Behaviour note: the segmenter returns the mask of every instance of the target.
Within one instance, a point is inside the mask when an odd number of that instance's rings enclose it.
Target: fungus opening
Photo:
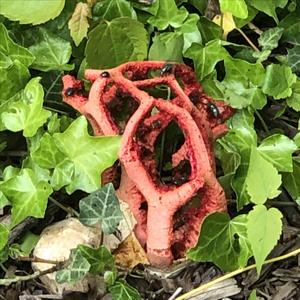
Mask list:
[[[114,122],[118,127],[120,131],[120,133],[123,133],[126,125],[131,116],[132,116],[137,109],[139,105],[139,104],[131,95],[124,93],[121,91],[117,90],[115,96],[110,102],[106,103],[106,106],[110,113],[111,117]]]
[[[146,92],[151,96],[157,98],[159,98],[167,100],[171,100],[175,98],[176,96],[176,95],[168,85],[162,84],[158,84],[153,86],[148,86],[140,87],[140,89]]]

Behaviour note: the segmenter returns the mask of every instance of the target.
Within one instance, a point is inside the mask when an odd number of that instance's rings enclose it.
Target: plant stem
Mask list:
[[[59,207],[63,210],[69,214],[74,216],[78,218],[79,217],[79,213],[77,211],[70,207],[66,207],[60,203],[60,202],[55,199],[51,197],[49,197],[49,200]]]
[[[8,269],[3,265],[5,264],[1,263],[0,266],[2,270],[6,273],[8,272]]]
[[[238,269],[234,271],[224,275],[198,287],[195,289],[176,298],[176,300],[186,300],[201,293],[202,292],[206,289],[216,284],[225,280],[233,277],[246,271],[257,268],[256,267],[256,263],[251,265],[244,268]],[[273,258],[265,261],[263,264],[264,265],[271,263],[272,263],[286,259],[296,255],[300,254],[300,248],[297,249],[284,255]]]
[[[59,270],[60,266],[60,264],[58,264],[53,267],[50,268],[43,271],[37,271],[32,274],[24,276],[15,276],[14,278],[10,278],[0,279],[0,285],[6,285],[6,286],[16,282],[26,281],[28,280],[35,279],[43,275],[55,272],[55,271]]]
[[[235,28],[245,39],[248,43],[253,49],[254,50],[257,52],[261,52],[260,51],[255,45],[248,37],[240,28]]]
[[[69,114],[65,112],[54,108],[50,107],[44,105],[43,107],[48,110],[59,113],[64,115],[68,115]]]
[[[264,120],[260,114],[256,109],[255,112],[255,113],[258,118],[260,121],[265,131],[265,132],[269,134],[269,130]]]
[[[49,264],[53,264],[55,265],[65,263],[64,261],[58,261],[45,259],[37,257],[31,257],[23,256],[19,256],[21,257],[17,257],[17,260],[21,261],[32,262],[45,263]]]
[[[2,157],[7,156],[18,157],[22,157],[27,155],[29,153],[26,151],[2,151],[0,155]]]

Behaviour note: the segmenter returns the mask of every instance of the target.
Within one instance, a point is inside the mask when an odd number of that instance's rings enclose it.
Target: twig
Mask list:
[[[168,300],[174,300],[177,296],[178,295],[182,292],[183,288],[182,287],[178,287],[172,295]]]
[[[13,283],[18,282],[30,280],[35,279],[43,275],[55,272],[60,269],[61,265],[59,264],[58,264],[55,266],[50,268],[43,271],[37,271],[32,274],[24,276],[15,276],[14,278],[10,278],[0,279],[0,285],[9,285]]]
[[[22,157],[27,155],[29,153],[26,151],[2,151],[0,155],[2,157],[8,156],[17,157]]]
[[[248,37],[240,28],[236,27],[235,29],[243,36],[248,43],[253,49],[254,50],[257,52],[261,52],[260,51],[255,45]]]
[[[57,265],[58,264],[62,264],[66,262],[64,261],[58,261],[45,259],[37,257],[33,256],[35,257],[19,256],[21,257],[17,257],[17,260],[21,261],[34,262],[42,263],[53,264]]]
[[[259,29],[256,25],[251,22],[250,22],[247,24],[249,28],[259,35],[260,35],[264,32],[263,31]]]
[[[269,130],[264,120],[260,114],[256,109],[255,111],[255,115],[257,116],[261,123],[265,131],[265,132],[269,134]]]
[[[79,213],[77,211],[70,207],[66,207],[60,203],[60,202],[55,199],[51,197],[49,197],[49,200],[59,207],[63,210],[69,214],[74,216],[78,218],[79,217]]]
[[[206,289],[216,284],[225,280],[233,277],[246,271],[257,268],[256,267],[256,263],[251,265],[244,268],[238,269],[234,271],[224,275],[198,287],[191,291],[180,296],[175,299],[178,300],[185,300],[189,299],[189,298],[199,294],[205,290]],[[279,256],[265,261],[263,265],[275,262],[289,258],[296,255],[300,254],[300,248],[297,249],[284,255]]]

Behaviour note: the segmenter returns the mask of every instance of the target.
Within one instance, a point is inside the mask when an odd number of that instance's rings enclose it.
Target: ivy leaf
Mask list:
[[[6,245],[8,241],[9,234],[9,230],[4,224],[0,224],[0,250],[1,252]]]
[[[198,28],[197,24],[199,20],[199,16],[196,14],[189,14],[182,26],[175,30],[175,32],[179,32],[183,34],[184,43],[183,48],[183,53],[193,44],[191,43],[196,43],[201,44],[202,40],[200,32]]]
[[[78,248],[83,256],[89,262],[90,266],[89,272],[96,274],[103,273],[107,270],[115,270],[115,264],[113,255],[110,252],[105,246],[101,246],[97,249],[95,249],[85,245],[79,245]]]
[[[220,0],[220,8],[222,12],[229,12],[233,15],[239,18],[243,19],[247,18],[248,14],[248,11],[247,6],[244,0],[235,0],[234,5],[233,4],[231,0]]]
[[[210,20],[203,16],[200,16],[200,19],[198,23],[198,27],[200,31],[203,43],[205,44],[210,41],[213,40],[218,39],[222,34],[222,29],[221,27]]]
[[[34,249],[40,238],[40,236],[32,233],[31,231],[27,231],[20,241],[20,249],[25,256],[29,256],[33,249]]]
[[[226,59],[224,63],[226,72],[225,79],[221,82],[225,83],[233,80],[242,82],[246,86],[244,87],[249,87],[250,82],[255,86],[262,86],[264,81],[265,73],[262,63],[257,63],[253,64],[243,60],[239,59],[235,59],[231,58],[232,59]]]
[[[273,164],[273,165],[278,171],[287,172],[292,172],[293,168],[292,163],[292,153],[298,149],[294,141],[290,139],[286,136],[281,134],[275,134],[263,140],[258,149],[259,152],[263,158]]]
[[[153,39],[153,43],[149,51],[149,60],[161,60],[178,62],[182,62],[182,57],[183,47],[184,43],[183,36],[180,32],[166,32],[156,35]]]
[[[76,7],[72,16],[68,23],[68,26],[70,30],[70,34],[76,46],[78,46],[81,42],[87,35],[88,30],[89,26],[88,18],[92,17],[91,16],[91,13],[90,8],[87,3],[84,3],[80,2],[78,3],[77,3]]]
[[[228,52],[224,49],[220,40],[214,40],[207,43],[204,47],[196,44],[192,45],[185,54],[185,57],[189,58],[193,60],[197,76],[200,81],[204,79],[205,77],[213,72],[217,63],[229,57]]]
[[[286,99],[286,101],[287,105],[296,111],[300,111],[300,80],[298,79],[292,86],[292,95]]]
[[[40,140],[40,144],[38,148],[30,154],[31,157],[34,162],[43,168],[50,169],[55,168],[60,162],[64,160],[65,156],[58,148],[53,137],[51,136],[46,132],[42,137]]]
[[[290,67],[283,65],[276,64],[272,64],[267,66],[266,71],[265,81],[262,88],[263,92],[266,94],[274,97],[274,99],[279,99],[283,98],[290,97],[292,93],[292,89],[291,87],[296,81],[296,75],[292,73],[292,71]]]
[[[13,103],[9,106],[8,112],[2,112],[2,121],[4,125],[7,129],[15,132],[23,130],[23,135],[26,137],[31,137],[36,134],[38,128],[42,126],[47,120],[51,113],[43,108],[43,99],[44,93],[42,85],[39,82],[41,78],[37,77],[30,80],[26,86],[20,100]]]
[[[99,222],[101,223],[101,227],[104,233],[109,234],[114,232],[119,223],[123,219],[123,215],[120,209],[118,198],[116,197],[114,188],[112,182],[104,186],[99,190],[92,193],[88,196],[80,200],[79,206],[80,208],[80,214],[79,218],[82,223],[89,226],[93,225]]]
[[[111,22],[103,21],[90,32],[85,51],[87,62],[89,67],[98,68],[105,68],[114,67],[127,61],[144,60],[147,56],[148,40],[148,36],[143,24],[135,20],[125,17],[114,19]]]
[[[2,183],[1,185],[1,190],[10,201],[12,204],[12,227],[23,221],[26,217],[30,216],[43,219],[47,205],[49,195],[52,193],[52,189],[48,182],[39,179],[34,172],[30,169],[22,169],[19,174]]]
[[[93,8],[93,16],[101,17],[103,19],[110,21],[116,18],[121,17],[128,17],[133,19],[137,19],[137,15],[130,2],[123,0],[103,0],[105,1],[97,2]]]
[[[252,148],[251,153],[248,171],[246,180],[247,192],[251,198],[251,202],[258,204],[262,204],[268,199],[274,198],[280,194],[280,190],[278,190],[281,184],[281,177],[274,166],[264,158],[256,148]],[[257,174],[257,170],[259,170],[259,175]]]
[[[230,271],[240,267],[244,267],[247,263],[248,259],[252,255],[247,237],[247,220],[246,215],[241,215],[231,220],[228,214],[220,213],[214,213],[206,218],[201,228],[201,231],[197,245],[188,251],[187,255],[190,259],[202,262],[212,262],[214,263],[225,271]]]
[[[293,48],[288,50],[288,56],[287,54],[288,63],[291,68],[294,72],[300,72],[300,47],[299,45],[294,47]]]
[[[151,16],[148,20],[148,23],[156,27],[160,30],[165,30],[169,25],[175,28],[177,28],[181,26],[186,18],[187,18],[189,14],[187,10],[183,7],[179,9],[178,9],[174,0],[159,0],[159,6],[157,14],[155,16]]]
[[[47,30],[40,27],[38,35],[38,42],[28,48],[30,51],[36,58],[34,62],[31,67],[38,70],[46,72],[52,70],[72,70],[74,66],[68,64],[71,56],[72,50],[70,43]]]
[[[221,15],[217,15],[213,18],[213,22],[222,27],[223,31],[223,35],[224,39],[227,39],[228,34],[236,28],[236,25],[233,18],[232,13],[228,12],[225,12]]]
[[[79,248],[75,248],[77,249],[72,249],[71,252],[69,260],[70,261],[69,265],[65,268],[56,272],[56,281],[59,283],[75,283],[84,278],[85,276],[88,272],[90,268],[90,265],[88,261],[84,256]]]
[[[23,89],[27,82],[30,77],[30,74],[27,68],[23,64],[16,60],[13,64],[8,67],[10,68],[1,68],[0,85],[2,87],[6,87],[0,89],[0,114],[5,111],[7,107],[11,101],[4,101],[12,98],[22,89]],[[0,119],[0,125],[2,122],[1,117]]]
[[[295,157],[293,160],[293,171],[289,173],[284,173],[282,176],[283,185],[288,192],[295,201],[300,198],[300,160],[297,160]]]
[[[112,299],[113,300],[140,300],[141,298],[137,290],[129,285],[128,284],[125,280],[120,280],[122,279],[115,281],[114,285],[108,287],[109,292],[111,293]]]
[[[283,8],[285,7],[288,1],[289,0],[274,0],[270,1],[260,0],[247,0],[249,5],[251,5],[260,11],[272,17],[276,22],[277,23],[279,22],[278,19],[276,12],[276,8],[278,7]]]
[[[57,191],[61,189],[61,188],[65,186],[69,186],[72,182],[73,179],[72,179],[75,173],[75,165],[70,159],[66,158],[64,160],[56,165],[56,167],[53,172],[52,176],[50,180],[51,185],[55,191]]]
[[[2,55],[3,59],[5,58],[10,60],[11,62],[9,65],[16,60],[17,60],[25,66],[27,67],[31,65],[35,58],[34,57],[27,49],[17,44],[9,37],[8,32],[5,27],[1,22],[0,25],[0,54]],[[0,10],[1,12],[1,7]]]
[[[284,29],[279,27],[274,27],[276,28],[271,28],[263,32],[258,39],[259,44],[262,48],[264,50],[272,50],[278,47],[278,42],[280,39],[283,33]]]
[[[78,189],[82,190],[88,193],[90,193],[98,189],[101,183],[100,174],[107,168],[113,165],[117,157],[120,141],[120,136],[106,136],[98,137],[90,136],[87,131],[87,122],[85,117],[81,116],[74,121],[67,129],[64,133],[55,133],[53,136],[59,149],[69,161],[71,161],[74,167],[74,173],[71,179],[73,179],[66,188],[67,192],[70,194]],[[56,168],[62,170],[66,166],[62,165],[57,165]]]
[[[278,209],[274,208],[267,209],[264,205],[256,205],[253,210],[249,212],[248,216],[247,229],[247,234],[256,263],[257,267],[257,273],[259,274],[261,270],[263,263],[267,256],[277,243],[281,233],[282,227],[282,220],[281,222],[282,214]]]
[[[14,21],[18,21],[22,24],[31,24],[35,25],[47,22],[48,20],[53,19],[59,15],[63,9],[65,4],[65,0],[45,0],[41,1],[31,0],[2,0],[0,7],[0,14],[2,14],[9,19]]]

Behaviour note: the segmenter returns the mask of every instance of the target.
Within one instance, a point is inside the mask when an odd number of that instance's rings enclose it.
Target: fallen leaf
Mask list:
[[[120,265],[127,268],[131,269],[133,268],[140,263],[143,264],[149,264],[146,253],[145,252],[138,241],[133,233],[132,233],[122,242],[116,251],[114,251],[115,260],[116,264]]]
[[[222,27],[223,31],[223,36],[226,40],[227,39],[227,35],[233,30],[236,28],[235,22],[234,22],[232,14],[228,12],[224,12],[223,15],[223,21],[221,15],[216,15],[213,19],[212,21],[216,24]]]

